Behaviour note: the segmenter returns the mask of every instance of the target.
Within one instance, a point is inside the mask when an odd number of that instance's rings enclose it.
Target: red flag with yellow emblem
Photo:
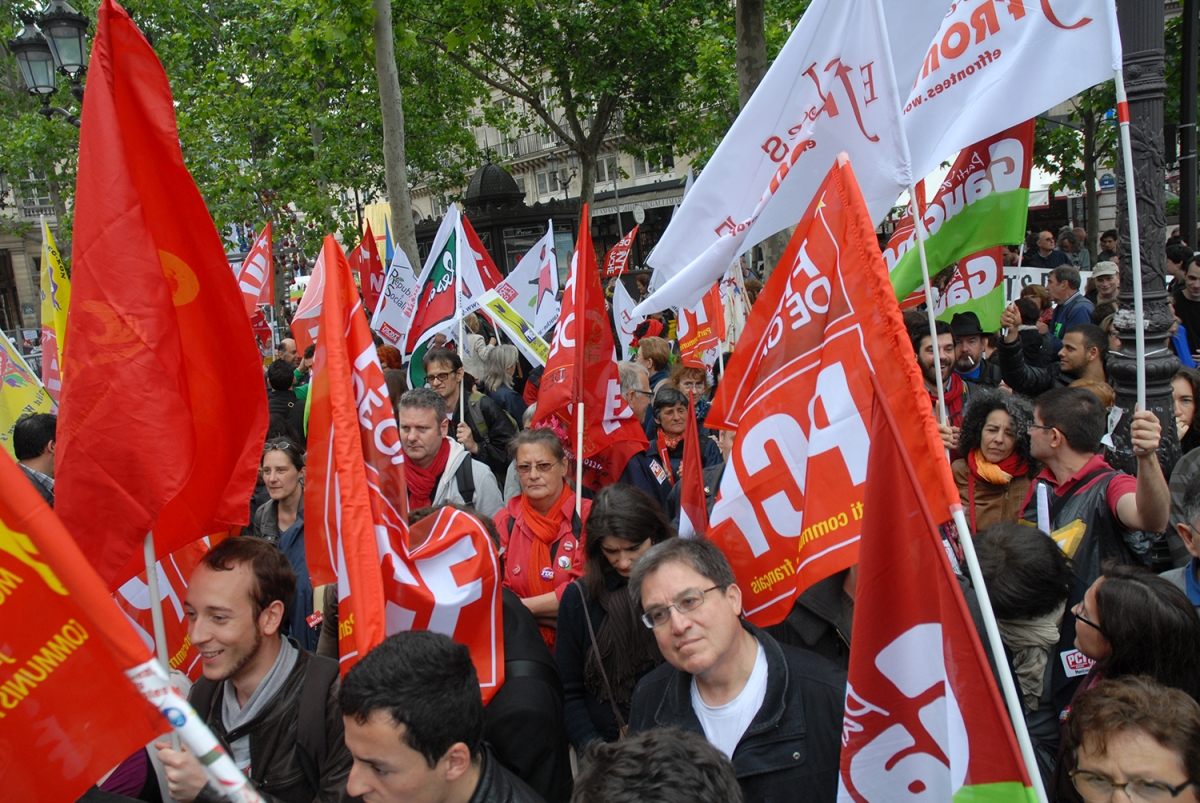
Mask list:
[[[248,507],[268,418],[261,363],[240,292],[207,208],[182,160],[168,78],[152,48],[121,7],[107,0],[101,4],[89,73],[89,89],[83,106],[76,194],[72,311],[67,324],[64,382],[57,433],[56,511],[102,579],[113,589],[145,567],[138,548],[147,532],[153,530],[159,556],[200,538],[248,522]]]

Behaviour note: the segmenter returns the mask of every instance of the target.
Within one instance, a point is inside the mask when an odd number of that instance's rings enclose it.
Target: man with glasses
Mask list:
[[[1106,414],[1097,396],[1087,389],[1066,387],[1049,390],[1035,399],[1034,423],[1029,429],[1031,455],[1044,466],[1032,485],[1026,499],[1023,519],[1050,533],[1075,567],[1077,582],[1067,606],[1076,606],[1101,572],[1101,563],[1112,559],[1124,564],[1141,564],[1155,537],[1169,524],[1170,492],[1156,455],[1162,428],[1154,414],[1144,410],[1134,413],[1130,427],[1130,443],[1137,460],[1137,477],[1110,468],[1101,453],[1101,439],[1106,432]],[[1075,648],[1075,617],[1063,617],[1051,685],[1055,701],[1062,709],[1091,664]]]
[[[508,447],[510,441],[517,433],[517,427],[508,414],[486,395],[468,388],[463,392],[464,371],[461,359],[455,351],[443,348],[435,348],[426,352],[422,361],[429,387],[441,395],[451,413],[449,430],[453,438],[475,458],[489,467],[501,484],[506,477],[509,460]],[[465,398],[466,416],[462,409]]]
[[[1036,240],[1037,251],[1027,249],[1023,263],[1023,267],[1030,267],[1048,269],[1053,269],[1070,263],[1070,259],[1066,253],[1056,247],[1056,239],[1051,231],[1041,231]]]
[[[633,732],[673,726],[700,734],[732,760],[746,803],[774,800],[800,800],[819,803],[836,801],[846,675],[817,654],[780,644],[766,633],[741,619],[742,596],[725,555],[710,541],[673,538],[652,547],[635,565],[629,584],[630,597],[644,610],[643,623],[652,630],[666,663],[645,676],[634,691],[629,728]]]

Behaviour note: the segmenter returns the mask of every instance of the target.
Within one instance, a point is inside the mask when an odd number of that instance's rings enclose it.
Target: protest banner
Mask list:
[[[384,281],[383,290],[373,311],[371,326],[389,345],[399,347],[403,339],[405,329],[415,310],[417,283],[417,274],[410,262],[404,249],[396,249]]]
[[[384,285],[383,263],[379,254],[375,238],[371,231],[370,222],[366,221],[363,238],[358,247],[352,250],[348,258],[352,273],[358,274],[362,297],[366,310],[375,311]]]
[[[16,421],[24,415],[32,413],[54,413],[54,401],[23,358],[18,346],[0,332],[0,444],[6,453],[15,458],[12,445],[12,434]]]
[[[636,226],[627,234],[609,251],[604,260],[603,273],[605,279],[622,275],[626,270],[631,252],[639,227]]]
[[[500,288],[487,291],[480,299],[482,312],[488,315],[493,322],[508,333],[510,341],[535,365],[545,366],[550,346],[536,332],[530,322],[524,318],[500,296]]]
[[[61,390],[61,368],[67,316],[70,301],[71,283],[47,222],[43,216],[41,223],[43,237],[41,283],[42,307],[41,311],[42,329],[42,381],[55,404],[59,403]]]

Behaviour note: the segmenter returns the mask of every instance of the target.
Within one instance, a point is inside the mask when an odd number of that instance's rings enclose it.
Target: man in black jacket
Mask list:
[[[391,636],[360,660],[347,675],[339,696],[345,723],[345,740],[354,760],[346,790],[374,803],[460,803],[544,803],[535,791],[499,764],[483,740],[484,712],[477,676],[468,648],[443,635],[425,631],[407,631]]]
[[[429,386],[445,399],[447,407],[452,411],[449,432],[474,458],[484,463],[492,470],[501,486],[505,483],[509,461],[508,445],[518,430],[509,415],[486,394],[475,392],[469,387],[463,390],[464,371],[461,359],[455,351],[443,348],[435,348],[426,352],[422,361]],[[465,401],[466,411],[462,409]]]
[[[1014,305],[1010,305],[1002,315],[1001,322],[1005,333],[998,347],[1000,368],[1004,381],[1013,391],[1032,397],[1056,387],[1066,386],[1077,379],[1090,379],[1100,382],[1106,382],[1105,366],[1109,348],[1108,336],[1100,327],[1089,323],[1074,325],[1064,333],[1058,361],[1041,369],[1026,363],[1024,346],[1019,337],[1020,313]]]
[[[304,424],[304,401],[299,398],[293,389],[294,379],[294,367],[283,360],[276,360],[267,368],[267,378],[270,389],[268,396],[268,407],[270,416],[283,422],[293,431],[292,436],[302,445],[306,442]]]
[[[12,434],[13,449],[20,468],[47,504],[54,508],[54,488],[56,433],[56,415],[44,413],[33,413],[21,416],[15,423]]]
[[[998,387],[1001,382],[1000,369],[983,357],[988,334],[982,330],[978,316],[972,311],[954,314],[950,323],[955,345],[955,357],[954,370],[964,381],[991,388]]]
[[[200,653],[204,675],[189,692],[190,701],[266,803],[333,803],[344,799],[351,759],[344,742],[341,711],[338,705],[338,662],[312,655],[281,636],[279,630],[294,596],[295,574],[281,550],[258,538],[227,538],[207,553],[191,576],[185,606],[189,619],[189,638]],[[171,798],[182,803],[215,803],[225,798],[209,783],[197,758],[191,752],[172,750],[168,741],[157,742]]]
[[[670,539],[651,548],[635,565],[629,584],[630,595],[645,611],[643,619],[652,628],[666,662],[643,678],[634,692],[629,728],[634,733],[660,727],[677,727],[703,735],[731,759],[746,803],[800,800],[810,803],[834,803],[837,793],[846,674],[816,654],[779,644],[769,635],[739,618],[743,600],[729,564],[720,550],[708,540]]]

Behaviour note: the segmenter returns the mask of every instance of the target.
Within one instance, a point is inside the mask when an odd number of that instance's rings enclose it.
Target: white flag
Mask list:
[[[623,283],[619,279],[615,285],[612,303],[612,311],[620,344],[620,360],[630,360],[631,344],[637,326],[645,320],[644,316],[635,315],[633,311],[635,306]]]
[[[394,250],[393,260],[384,279],[384,287],[371,320],[371,328],[376,331],[390,344],[398,347],[402,339],[407,323],[411,318],[415,307],[418,284],[418,277],[404,249],[400,248]]]
[[[1123,60],[1114,0],[1097,2],[978,0],[956,3],[925,50],[920,68],[904,107],[904,126],[909,139],[914,175],[925,175],[955,152],[1006,129],[1018,121],[1030,119],[1090,87],[1112,79]]]
[[[647,262],[656,269],[656,292],[637,308],[641,314],[671,306],[691,306],[719,279],[739,252],[797,222],[840,152],[847,152],[873,219],[882,218],[912,179],[902,145],[898,86],[911,87],[930,39],[949,6],[948,0],[815,0],[800,20],[777,59],[689,192]],[[879,11],[886,8],[887,28]]]
[[[546,234],[526,252],[517,265],[495,289],[499,296],[531,326],[540,336],[554,325],[559,314],[557,261],[554,242],[552,219],[548,224]]]

